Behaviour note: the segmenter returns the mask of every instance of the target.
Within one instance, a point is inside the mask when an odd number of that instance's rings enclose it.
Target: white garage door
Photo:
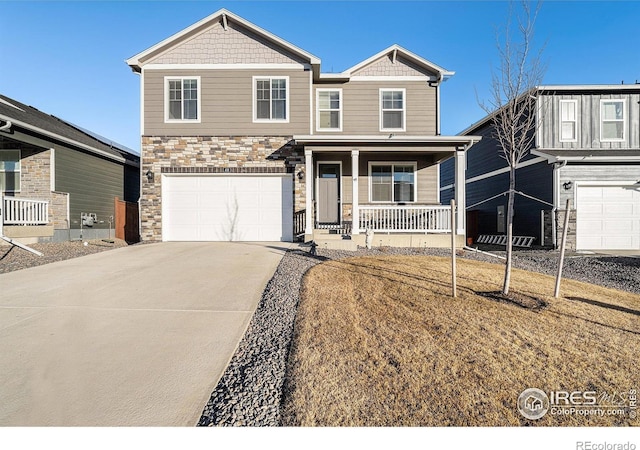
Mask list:
[[[292,215],[293,207],[291,175],[281,176],[266,175],[262,176],[249,175],[175,176],[164,175],[162,181],[162,232],[164,241],[292,241]]]
[[[597,186],[579,186],[577,190],[577,249],[605,250],[640,249],[640,192],[632,187],[612,186],[601,187]]]

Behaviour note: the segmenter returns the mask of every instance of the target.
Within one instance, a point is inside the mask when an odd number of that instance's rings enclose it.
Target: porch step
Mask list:
[[[506,245],[507,241],[507,235],[480,235],[476,242],[483,244]],[[536,237],[526,236],[512,236],[512,242],[513,246],[530,248],[532,244]]]
[[[341,250],[352,251],[357,251],[358,247],[356,242],[352,240],[332,239],[321,238],[315,240],[316,243],[319,249]]]

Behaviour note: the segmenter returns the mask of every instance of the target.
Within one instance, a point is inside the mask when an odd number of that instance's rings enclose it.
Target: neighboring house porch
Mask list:
[[[80,238],[89,239],[113,237],[117,213],[116,203],[120,199],[135,203],[139,196],[139,156],[105,138],[101,137],[39,110],[0,94],[0,198],[2,234],[25,244],[39,242],[61,241]],[[137,241],[138,222],[130,216],[123,221],[136,230],[127,237],[131,241]]]

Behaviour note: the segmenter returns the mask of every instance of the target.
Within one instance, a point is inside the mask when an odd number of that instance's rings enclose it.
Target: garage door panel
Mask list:
[[[610,217],[627,217],[632,216],[634,211],[633,204],[629,202],[620,202],[618,203],[606,203],[603,208],[603,213]],[[606,201],[611,202],[611,198]]]
[[[163,240],[220,241],[292,241],[293,216],[292,181],[289,177],[232,175],[228,176],[163,176]]]
[[[588,214],[588,216],[595,215],[600,216],[603,212],[603,205],[600,203],[586,203],[582,202],[580,208],[581,208],[581,212]]]
[[[638,191],[621,186],[579,186],[576,193],[577,201],[577,248],[596,250],[640,249],[640,195]]]

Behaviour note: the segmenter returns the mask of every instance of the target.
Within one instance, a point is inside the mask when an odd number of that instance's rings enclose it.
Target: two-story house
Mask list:
[[[228,11],[221,10],[127,60],[127,64],[140,75],[142,148],[141,231],[143,240],[186,241],[291,241],[297,237],[318,241],[331,230],[338,235],[349,234],[351,245],[364,244],[364,229],[375,230],[375,245],[445,245],[451,228],[449,207],[439,205],[438,162],[454,155],[457,178],[464,179],[463,153],[480,138],[473,136],[444,136],[440,134],[440,87],[453,73],[395,44],[341,73],[322,73],[319,58]],[[464,213],[453,227],[458,235],[464,235]],[[460,183],[454,197],[464,203],[464,183]]]
[[[640,250],[640,85],[592,85],[580,86],[562,85],[558,86],[541,86],[526,95],[535,95],[537,99],[537,113],[534,144],[516,171],[516,196],[514,216],[514,235],[535,236],[537,245],[557,245],[560,239],[567,198],[571,209],[568,243],[570,248],[580,250]],[[466,181],[468,236],[474,239],[481,234],[505,234],[505,216],[507,197],[509,175],[505,160],[500,157],[499,145],[494,136],[492,116],[490,115],[460,133],[484,136],[482,141],[466,154],[467,162]],[[441,166],[441,197],[444,202],[453,195],[454,161],[445,161]]]

